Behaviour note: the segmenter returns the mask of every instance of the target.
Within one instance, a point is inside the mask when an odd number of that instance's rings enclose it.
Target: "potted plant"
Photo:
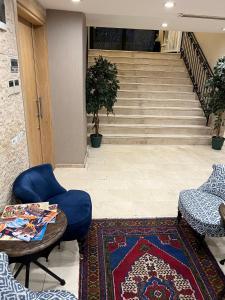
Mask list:
[[[222,58],[220,58],[214,68],[213,76],[208,79],[206,85],[207,89],[207,93],[208,103],[210,113],[213,113],[215,117],[214,122],[214,130],[215,134],[212,138],[212,148],[217,150],[221,150],[224,142],[224,137],[220,135],[222,134],[221,129],[224,124],[225,101],[225,56]]]
[[[93,128],[95,131],[95,133],[90,135],[91,145],[96,148],[100,147],[102,139],[102,136],[99,132],[99,122],[100,124],[99,115],[99,111],[104,107],[108,116],[109,113],[113,113],[113,107],[117,99],[117,94],[119,87],[119,82],[117,78],[117,67],[106,59],[101,56],[97,58],[96,57],[94,65],[90,66],[87,71],[86,88],[86,109],[88,114],[92,114],[93,116],[92,124],[94,124]]]

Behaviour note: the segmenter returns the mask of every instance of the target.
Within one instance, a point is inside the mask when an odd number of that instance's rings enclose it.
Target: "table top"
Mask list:
[[[8,256],[13,257],[18,257],[28,255],[39,252],[47,248],[52,245],[60,239],[64,233],[66,229],[67,225],[67,219],[65,215],[62,211],[58,211],[58,214],[56,218],[56,223],[51,224],[48,224],[43,240],[39,241],[32,241],[28,242],[20,241],[1,241],[0,239],[0,251],[2,251],[6,252]]]

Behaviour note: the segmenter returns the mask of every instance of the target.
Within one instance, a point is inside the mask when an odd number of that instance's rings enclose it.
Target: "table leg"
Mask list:
[[[27,263],[26,266],[26,272],[25,283],[25,287],[28,288],[29,288],[29,282],[30,268],[30,263]]]
[[[22,264],[21,264],[15,274],[14,277],[16,279],[21,271],[24,265]]]
[[[79,239],[77,240],[79,248],[79,252],[82,256],[84,253],[84,251],[86,243],[86,237],[85,237],[81,239]]]
[[[33,261],[34,265],[35,264],[42,269],[47,273],[58,281],[59,281],[61,285],[65,285],[66,282],[51,271],[46,267],[39,262],[37,261]]]

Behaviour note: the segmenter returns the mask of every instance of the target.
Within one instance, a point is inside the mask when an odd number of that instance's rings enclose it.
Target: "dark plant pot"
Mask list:
[[[101,145],[102,140],[102,136],[101,134],[97,135],[95,134],[91,134],[90,137],[91,142],[91,146],[94,148],[99,148]]]
[[[212,139],[212,148],[216,150],[221,150],[223,146],[224,140],[224,138],[223,137],[213,136]]]

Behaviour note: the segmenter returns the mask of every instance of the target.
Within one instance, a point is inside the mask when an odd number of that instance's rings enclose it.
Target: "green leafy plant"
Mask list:
[[[219,137],[221,132],[221,128],[224,124],[224,120],[223,115],[225,111],[225,56],[221,58],[220,58],[214,68],[213,76],[207,80],[206,86],[207,88],[207,92],[206,96],[208,100],[208,105],[210,113],[213,113],[216,117],[214,124],[214,129],[217,137]]]
[[[99,136],[99,111],[104,107],[108,116],[109,113],[113,113],[113,107],[117,99],[117,94],[119,87],[119,82],[117,78],[118,71],[116,65],[110,62],[106,59],[101,56],[97,57],[99,58],[95,58],[95,64],[89,67],[87,71],[86,88],[86,109],[88,114],[93,114],[93,119],[92,123],[94,124],[93,129],[95,129],[95,134]]]

